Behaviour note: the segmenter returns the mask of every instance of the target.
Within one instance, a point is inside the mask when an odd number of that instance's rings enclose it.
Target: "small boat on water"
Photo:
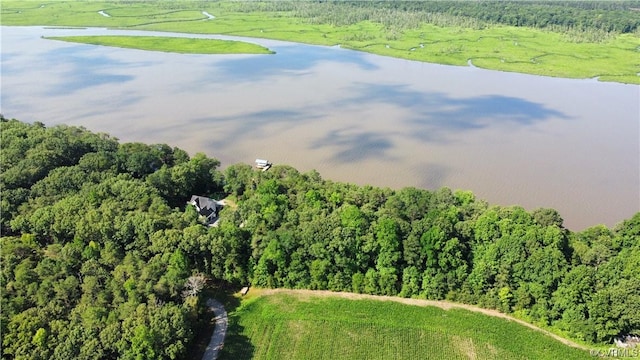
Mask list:
[[[268,160],[260,159],[256,159],[255,162],[256,166],[258,169],[262,169],[262,171],[265,171],[269,169],[272,165]]]

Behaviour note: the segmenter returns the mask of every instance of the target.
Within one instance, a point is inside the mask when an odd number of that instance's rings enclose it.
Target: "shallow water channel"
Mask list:
[[[98,29],[53,29],[38,27],[1,27],[2,45],[1,111],[6,117],[52,125],[60,123],[83,126],[95,132],[107,132],[124,141],[171,144],[193,153],[202,152],[222,160],[223,166],[265,158],[277,164],[289,164],[304,172],[316,168],[324,178],[375,186],[467,189],[493,204],[557,208],[569,228],[577,230],[600,223],[613,225],[640,210],[640,86],[535,76],[416,62],[374,55],[332,47],[311,46],[263,39],[248,39],[276,51],[275,55],[186,55],[76,44],[44,39],[40,36],[116,34],[190,36],[194,35]]]

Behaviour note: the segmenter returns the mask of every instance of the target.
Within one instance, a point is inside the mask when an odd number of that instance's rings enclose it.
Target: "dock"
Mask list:
[[[272,163],[267,160],[263,159],[256,159],[255,162],[257,168],[263,170],[261,171],[265,171],[269,169],[272,165]]]

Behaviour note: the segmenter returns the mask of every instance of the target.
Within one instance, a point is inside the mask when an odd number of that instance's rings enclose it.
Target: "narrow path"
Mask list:
[[[228,322],[227,313],[223,305],[216,300],[210,298],[207,301],[207,305],[211,311],[213,311],[215,318],[215,327],[209,343],[201,360],[213,360],[217,359],[219,351],[223,348],[225,335],[226,333]]]
[[[525,321],[507,315],[496,310],[486,309],[471,305],[446,301],[426,300],[407,298],[361,294],[342,292],[335,292],[323,290],[304,290],[282,289],[266,289],[261,293],[265,295],[276,293],[286,293],[295,294],[299,296],[336,297],[351,299],[367,299],[383,301],[392,301],[410,305],[423,306],[432,306],[447,310],[454,308],[463,309],[505,319],[516,322],[537,331],[539,331],[569,346],[584,350],[589,350],[589,348],[550,332]]]

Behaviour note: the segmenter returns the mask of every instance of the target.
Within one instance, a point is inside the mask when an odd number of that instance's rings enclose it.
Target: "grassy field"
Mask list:
[[[459,309],[444,310],[436,307],[413,306],[389,301],[367,300],[354,300],[322,295],[276,293],[268,295],[261,295],[246,299],[230,314],[230,325],[221,359],[444,359],[584,359],[589,357],[588,352],[565,345],[538,331],[530,329],[512,321]]]
[[[17,1],[3,1],[1,23],[5,25],[97,26],[211,34],[224,34],[268,38],[323,45],[339,45],[343,47],[382,55],[435,63],[465,66],[470,59],[476,67],[506,71],[571,78],[597,78],[601,80],[640,84],[640,35],[632,34],[614,36],[602,42],[574,41],[569,35],[535,29],[500,26],[481,28],[469,28],[457,26],[438,26],[426,23],[415,29],[398,31],[370,21],[362,21],[351,25],[335,26],[297,17],[291,11],[244,11],[239,4],[224,2],[206,3],[185,1],[134,2],[130,4],[105,2]],[[202,11],[215,15],[211,20]],[[109,17],[101,15],[98,11],[104,11]]]
[[[89,44],[146,50],[195,54],[272,54],[273,52],[268,49],[258,45],[239,41],[235,41],[208,39],[201,39],[168,37],[146,36],[70,36],[66,37],[47,37],[47,39]]]

